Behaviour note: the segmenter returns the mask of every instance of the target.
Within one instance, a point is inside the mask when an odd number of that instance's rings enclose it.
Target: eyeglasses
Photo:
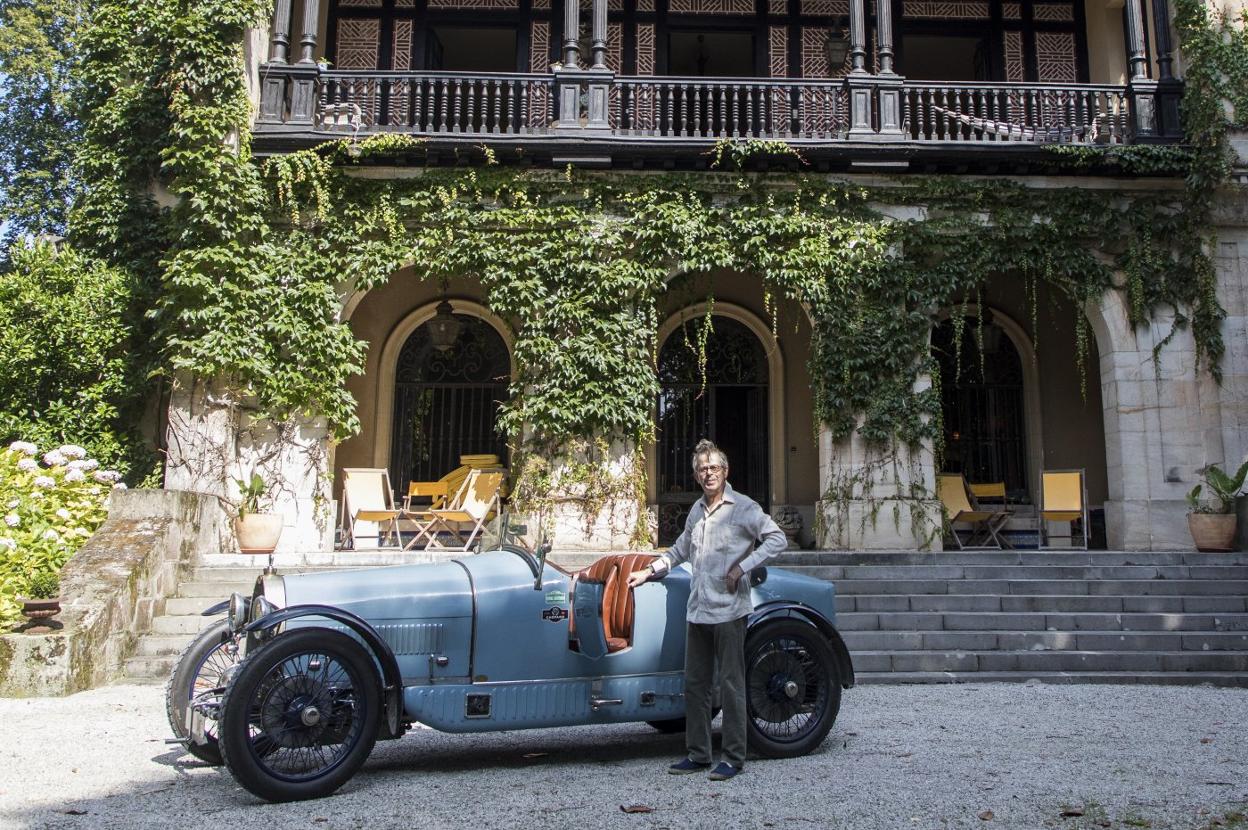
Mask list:
[[[697,468],[697,473],[704,474],[712,473],[717,474],[722,473],[725,469],[725,467],[720,465],[710,465]]]

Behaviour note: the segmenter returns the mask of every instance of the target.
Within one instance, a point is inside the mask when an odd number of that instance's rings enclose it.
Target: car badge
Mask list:
[[[558,623],[568,619],[570,614],[567,609],[553,606],[542,611],[542,619],[548,621]]]

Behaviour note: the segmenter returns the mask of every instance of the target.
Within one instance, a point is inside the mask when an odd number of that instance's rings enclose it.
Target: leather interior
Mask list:
[[[634,603],[633,592],[627,585],[628,575],[647,566],[657,558],[653,555],[632,553],[605,556],[578,572],[574,578],[604,583],[602,618],[609,653],[623,650],[631,644],[634,618]]]

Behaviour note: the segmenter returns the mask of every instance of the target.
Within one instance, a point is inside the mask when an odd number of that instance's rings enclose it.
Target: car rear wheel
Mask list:
[[[222,695],[229,673],[240,661],[238,643],[231,637],[227,622],[221,619],[202,631],[179,655],[166,686],[166,707],[168,720],[175,737],[185,741],[188,753],[216,767],[223,764],[217,737],[217,722],[215,718],[205,719],[204,737],[207,743],[199,744],[188,740],[187,715],[193,701],[203,707],[219,709]]]
[[[356,641],[341,633],[321,628],[302,628],[280,635],[248,657],[231,681],[223,700],[219,743],[227,767],[243,787],[267,801],[282,802],[323,797],[337,790],[361,768],[375,744],[381,711],[380,682],[371,656]]]
[[[808,754],[822,743],[837,717],[841,696],[841,684],[836,660],[822,633],[813,625],[790,618],[764,624],[748,633],[746,641],[746,680],[748,715],[748,744],[750,749],[766,757],[783,758]]]

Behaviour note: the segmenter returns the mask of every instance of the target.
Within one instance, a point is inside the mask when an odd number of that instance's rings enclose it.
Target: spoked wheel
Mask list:
[[[222,709],[220,744],[225,763],[241,785],[259,797],[272,801],[288,801],[322,797],[335,791],[363,765],[375,743],[380,713],[380,682],[371,657],[358,643],[342,633],[321,628],[305,628],[282,634],[248,658],[228,687]]]
[[[748,745],[765,757],[795,757],[809,753],[823,741],[833,724],[839,711],[841,688],[838,668],[833,653],[819,630],[803,622],[785,619],[766,624],[748,634],[746,644],[746,678],[748,713]]]
[[[166,711],[174,736],[185,741],[188,737],[187,714],[192,705],[210,714],[204,721],[204,736],[207,742],[203,744],[187,741],[186,748],[189,753],[213,766],[223,764],[216,733],[222,695],[230,673],[240,661],[239,643],[231,636],[226,620],[221,620],[208,627],[189,644],[177,660],[166,687]]]

